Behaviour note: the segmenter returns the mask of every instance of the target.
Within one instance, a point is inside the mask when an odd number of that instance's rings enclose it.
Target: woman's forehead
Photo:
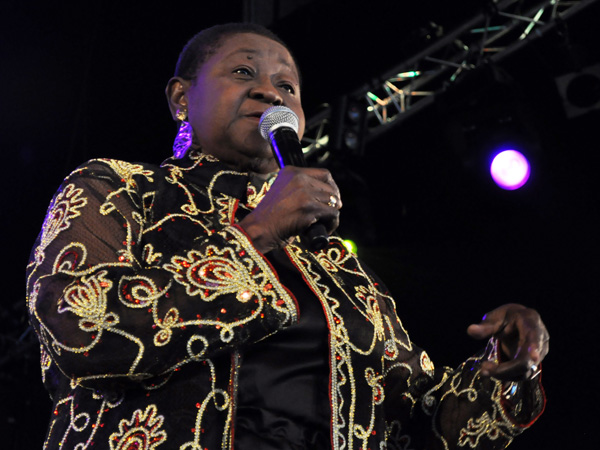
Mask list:
[[[213,55],[219,59],[224,60],[234,58],[241,58],[250,60],[261,58],[272,57],[278,62],[286,66],[292,71],[297,73],[297,69],[294,61],[290,53],[285,46],[269,38],[260,35],[249,33],[240,33],[223,38]]]

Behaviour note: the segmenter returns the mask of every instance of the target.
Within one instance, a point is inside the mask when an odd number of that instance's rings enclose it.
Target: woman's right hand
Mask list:
[[[281,170],[271,188],[256,208],[242,220],[239,224],[252,240],[257,250],[264,254],[273,249],[285,246],[290,239],[306,230],[310,225],[318,221],[322,223],[330,234],[339,226],[339,210],[342,205],[339,190],[328,170],[319,168],[304,168],[288,166]],[[331,196],[335,197],[335,205],[331,206]]]

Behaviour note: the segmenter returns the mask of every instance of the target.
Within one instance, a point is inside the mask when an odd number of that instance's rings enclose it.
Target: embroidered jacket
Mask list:
[[[55,402],[45,448],[175,449],[233,448],[236,397],[241,349],[297,322],[299,311],[295,298],[236,222],[256,206],[269,188],[269,182],[260,189],[253,187],[247,174],[234,172],[211,157],[193,152],[183,160],[168,159],[161,167],[110,160],[92,160],[68,176],[52,201],[27,269],[27,299],[31,320],[41,341],[42,377]],[[327,248],[315,253],[307,251],[298,238],[284,250],[322,304],[329,333],[331,447],[337,449],[502,448],[540,415],[545,401],[538,381],[505,385],[495,380],[479,376],[479,358],[497,358],[493,342],[483,356],[470,358],[457,369],[435,369],[426,353],[413,345],[396,314],[394,302],[382,284],[335,237]]]

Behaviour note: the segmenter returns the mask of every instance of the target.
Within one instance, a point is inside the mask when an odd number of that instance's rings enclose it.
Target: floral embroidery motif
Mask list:
[[[267,181],[263,183],[259,190],[253,184],[248,184],[247,197],[247,206],[253,209],[260,203],[266,194],[269,190],[276,178],[275,176],[271,176]]]
[[[142,165],[129,163],[121,160],[105,159],[98,159],[105,163],[113,169],[115,173],[119,175],[128,188],[136,188],[137,184],[133,177],[136,175],[142,175],[149,181],[153,181],[152,174],[153,176],[153,171],[144,169]]]
[[[68,184],[56,197],[49,209],[42,227],[42,235],[40,241],[40,245],[35,249],[36,260],[39,264],[43,259],[43,254],[44,250],[57,236],[61,232],[69,228],[71,221],[82,214],[80,211],[87,203],[87,199],[82,197],[83,190],[75,187],[73,184]]]
[[[234,215],[238,204],[238,200],[233,198],[223,195],[218,198],[215,201],[219,215],[219,223],[222,225],[231,225],[234,221]]]
[[[298,305],[264,256],[258,253],[236,222],[236,211],[249,212],[268,191],[268,182],[258,189],[248,184],[248,176],[228,170],[205,155],[192,152],[183,160],[168,162],[160,168],[99,159],[73,172],[51,205],[37,247],[28,266],[28,299],[32,322],[42,343],[41,362],[43,376],[49,385],[60,381],[46,447],[86,449],[109,446],[111,450],[152,450],[167,441],[166,429],[170,429],[168,447],[192,450],[216,446],[232,449],[238,372],[244,363],[243,349],[297,321]],[[363,448],[405,450],[421,448],[405,419],[383,411],[388,401],[398,402],[403,413],[425,416],[432,421],[431,437],[443,446],[448,444],[437,427],[439,406],[460,397],[462,405],[479,407],[462,415],[460,444],[466,447],[494,439],[496,444],[508,442],[525,427],[511,422],[515,408],[504,410],[500,389],[482,396],[476,366],[436,371],[427,355],[412,344],[395,312],[394,302],[383,287],[342,244],[336,236],[323,252],[305,251],[299,238],[284,250],[322,306],[328,329],[332,449],[341,450]],[[246,203],[222,190],[233,180],[241,181],[234,192],[246,192]],[[184,380],[191,389],[174,401],[171,388]],[[528,421],[529,404],[516,403]]]
[[[168,344],[171,338],[172,334],[172,328],[178,324],[179,318],[179,311],[175,308],[171,308],[164,317],[164,318],[159,321],[159,325],[161,329],[154,337],[154,344],[157,346],[162,346]]]
[[[143,413],[141,409],[136,410],[130,421],[123,419],[119,424],[119,432],[112,433],[109,439],[110,450],[151,450],[155,449],[167,439],[167,435],[165,431],[160,429],[164,420],[163,416],[157,414],[157,409],[155,405],[149,405]]]
[[[118,209],[113,200],[118,197],[123,193],[130,195],[134,192],[137,187],[137,183],[134,178],[134,176],[139,175],[144,176],[148,181],[153,182],[153,172],[149,170],[144,170],[143,166],[137,164],[133,164],[118,160],[102,159],[98,159],[112,168],[117,175],[121,177],[121,181],[124,185],[108,194],[103,205],[101,205],[100,214],[107,215]],[[137,222],[142,222],[142,216],[136,212]]]
[[[155,252],[153,244],[145,244],[143,252],[143,260],[146,264],[151,265],[160,263],[164,255],[160,252]]]
[[[118,316],[113,313],[106,313],[107,305],[107,298],[106,293],[112,288],[112,282],[106,278],[107,271],[101,271],[96,274],[88,277],[82,276],[79,281],[67,288],[59,304],[58,312],[63,313],[69,311],[82,318],[79,323],[81,329],[88,331],[93,331],[111,327],[118,323]]]
[[[484,436],[491,440],[496,440],[503,434],[497,421],[492,420],[488,412],[484,412],[478,419],[469,418],[466,428],[461,429],[459,440],[459,446],[464,447],[468,445],[471,448],[477,448],[480,440]],[[507,434],[503,436],[510,438]]]
[[[422,351],[424,352],[421,352],[420,360],[420,364],[421,368],[427,375],[432,376],[434,372],[435,368],[433,363],[426,352]]]
[[[234,293],[243,300],[249,291],[254,297],[259,294],[260,289],[255,283],[248,268],[229,248],[221,250],[211,245],[204,254],[194,250],[187,253],[187,257],[173,257],[171,263],[164,265],[166,269],[174,273],[176,281],[186,286],[186,293],[191,296],[199,296],[206,301],[213,301],[217,296],[227,293]]]
[[[152,279],[148,277],[137,276],[131,277],[125,276],[121,278],[119,288],[119,298],[122,303],[131,308],[146,308],[150,306],[162,295]]]

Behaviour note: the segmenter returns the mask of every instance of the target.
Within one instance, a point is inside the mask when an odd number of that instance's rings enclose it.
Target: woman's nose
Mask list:
[[[271,80],[266,77],[256,79],[256,85],[252,87],[249,94],[251,98],[263,101],[273,105],[278,106],[282,104],[283,100],[280,93],[276,87],[272,84]]]

